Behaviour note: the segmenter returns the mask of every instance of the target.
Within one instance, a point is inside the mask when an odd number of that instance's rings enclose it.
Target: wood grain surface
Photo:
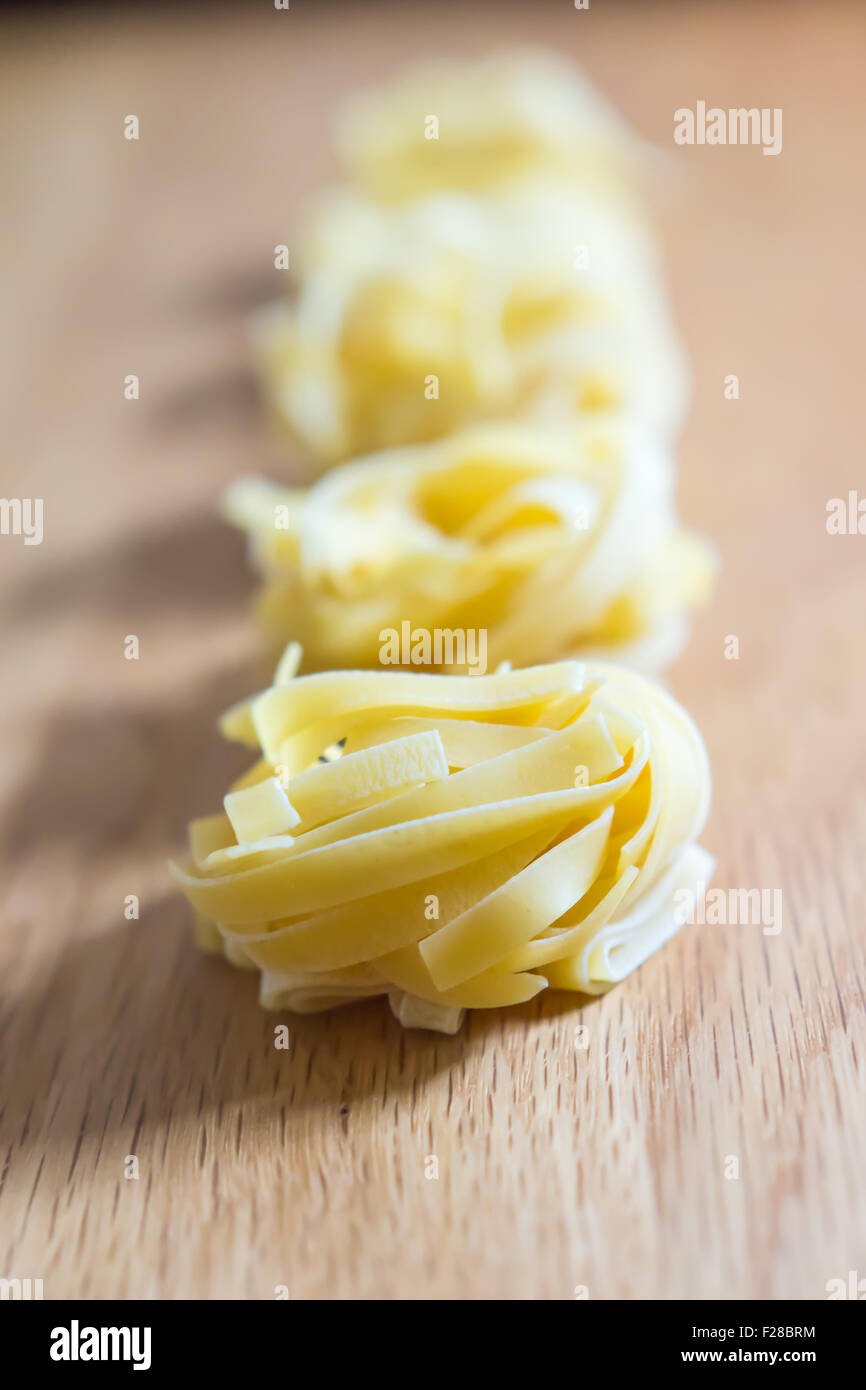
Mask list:
[[[44,544],[0,537],[3,588],[2,1143],[0,1155],[0,1277],[43,1278],[45,1296],[272,1299],[281,1284],[296,1298],[574,1298],[714,1297],[823,1298],[828,1279],[866,1274],[864,946],[866,759],[863,731],[865,536],[827,535],[826,500],[866,486],[862,426],[866,123],[862,81],[866,10],[853,4],[629,5],[593,3],[588,13],[563,5],[313,7],[100,12],[7,22],[0,80],[6,222],[0,272],[14,327],[3,343],[4,495],[45,498]],[[476,1013],[456,1038],[402,1032],[381,1000],[314,1019],[290,1019],[292,1049],[277,1052],[251,977],[197,954],[165,868],[190,815],[211,810],[244,757],[215,736],[216,713],[264,680],[246,610],[252,587],[239,540],[215,519],[219,489],[239,471],[286,468],[259,421],[246,337],[248,311],[274,295],[273,245],[292,241],[303,199],[329,175],[328,124],[339,96],[423,53],[470,54],[516,39],[550,44],[579,60],[641,130],[671,151],[672,183],[658,194],[676,315],[694,362],[694,405],[680,452],[682,514],[716,540],[724,561],[716,598],[670,681],[707,736],[716,780],[706,844],[718,856],[718,886],[782,890],[783,928],[693,926],[601,1002],[551,994],[513,1012]],[[696,102],[784,108],[784,149],[674,147],[673,110]],[[140,142],[121,138],[126,114],[140,115]],[[123,399],[125,374],[140,374],[141,400]],[[140,896],[140,921],[123,919],[126,895]],[[123,659],[126,635],[140,637],[140,661]],[[740,400],[724,399],[727,373],[740,376]]]

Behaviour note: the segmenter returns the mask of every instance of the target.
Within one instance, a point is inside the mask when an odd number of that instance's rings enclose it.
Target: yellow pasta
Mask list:
[[[388,85],[363,93],[348,104],[336,130],[338,152],[348,177],[378,201],[404,201],[440,189],[488,190],[505,180],[531,173],[542,173],[619,198],[635,178],[640,146],[619,116],[570,64],[551,53],[528,48],[505,51],[462,63],[442,61],[412,68]]]
[[[714,564],[711,548],[679,527],[673,505],[673,466],[665,450],[626,426],[532,425],[481,425],[438,443],[385,452],[338,468],[305,492],[249,478],[235,483],[226,494],[224,514],[249,534],[252,560],[263,581],[257,604],[257,619],[276,650],[291,638],[302,644],[308,669],[424,664],[448,671],[492,669],[505,659],[528,665],[570,656],[602,655],[651,671],[662,669],[680,650],[687,632],[689,611],[708,595]],[[433,634],[430,652],[413,652],[415,632]],[[468,652],[466,641],[485,646]]]
[[[369,451],[439,438],[481,420],[495,418],[562,419],[616,416],[670,443],[681,425],[688,396],[686,369],[664,295],[662,269],[647,227],[633,216],[587,192],[538,178],[508,185],[486,196],[450,193],[427,197],[393,209],[374,205],[345,188],[323,199],[298,253],[298,298],[261,316],[255,336],[266,396],[274,415],[323,467]]]
[[[697,843],[709,806],[709,768],[703,744],[691,720],[667,693],[640,675],[607,664],[570,661],[484,676],[348,671],[296,677],[296,652],[279,666],[280,682],[231,713],[225,725],[231,737],[257,740],[260,759],[225,799],[230,811],[246,796],[255,813],[248,819],[213,814],[191,824],[189,861],[172,870],[195,910],[196,941],[242,967],[260,971],[262,1005],[308,1012],[382,993],[403,1025],[456,1031],[464,1010],[524,1003],[548,986],[598,994],[625,976],[676,930],[678,894],[709,878],[713,863]],[[261,835],[260,805],[281,807],[272,835]],[[281,829],[286,810],[270,789],[277,788],[294,814],[291,836]],[[238,841],[234,829],[248,824],[258,838]]]
[[[230,792],[224,799],[225,810],[238,841],[253,841],[283,833],[298,824],[300,816],[275,778],[269,778],[248,787]]]

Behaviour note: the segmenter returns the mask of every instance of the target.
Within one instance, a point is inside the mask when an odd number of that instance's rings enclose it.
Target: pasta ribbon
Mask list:
[[[302,645],[309,670],[379,666],[386,638],[394,648],[395,664],[412,665],[417,634],[432,633],[442,650],[419,653],[423,662],[454,673],[471,667],[467,642],[484,640],[484,664],[492,668],[507,658],[526,665],[583,655],[608,656],[649,671],[659,670],[677,655],[687,635],[689,613],[710,591],[716,559],[710,547],[678,525],[673,501],[674,471],[669,454],[624,425],[501,425],[478,426],[440,442],[388,451],[337,468],[305,492],[251,479],[237,481],[225,495],[224,514],[249,535],[252,561],[263,580],[256,607],[260,625],[275,648],[294,638]],[[227,723],[252,743],[256,733],[236,710]]]
[[[309,1012],[383,993],[403,1026],[457,1031],[465,1008],[491,1008],[527,1002],[547,986],[598,994],[628,974],[678,928],[677,896],[709,878],[713,862],[697,844],[709,808],[710,780],[706,752],[693,722],[669,694],[646,678],[609,664],[568,661],[479,677],[395,672],[343,671],[299,676],[297,653],[280,661],[278,683],[232,713],[227,725],[235,738],[255,731],[261,756],[225,799],[230,813],[207,816],[191,823],[189,861],[171,870],[195,910],[196,941],[241,967],[260,971],[262,1006]],[[244,842],[237,834],[247,826],[256,837]]]
[[[641,147],[618,114],[567,61],[548,51],[525,48],[497,52],[483,58],[459,63],[441,61],[413,67],[390,83],[361,94],[348,104],[337,128],[337,148],[347,175],[379,201],[398,202],[440,189],[488,190],[511,178],[542,172],[579,186],[590,186],[616,198],[635,179]]]
[[[680,429],[688,398],[688,373],[664,292],[663,268],[649,230],[642,220],[588,191],[533,176],[489,193],[437,193],[394,208],[371,203],[349,188],[322,197],[298,261],[297,297],[270,308],[257,319],[254,335],[266,400],[280,428],[301,442],[318,469],[368,452],[436,439],[479,422],[497,418],[594,420],[614,416],[669,445]],[[563,506],[579,500],[560,487]]]
[[[640,207],[644,172],[652,166],[651,154],[572,66],[552,54],[527,50],[499,53],[479,61],[420,67],[349,102],[336,132],[342,182],[323,198],[300,241],[295,262],[297,296],[261,314],[256,335],[265,394],[275,418],[304,446],[319,469],[370,451],[440,438],[478,421],[498,417],[563,418],[615,413],[669,442],[680,426],[687,398],[687,373],[665,299],[661,261]]]

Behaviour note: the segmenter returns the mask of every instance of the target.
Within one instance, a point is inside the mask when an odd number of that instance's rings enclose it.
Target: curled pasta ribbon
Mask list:
[[[378,666],[388,632],[399,634],[398,660],[388,664],[412,665],[412,646],[404,632],[483,633],[489,670],[507,658],[522,666],[585,653],[614,658],[648,671],[659,670],[677,654],[687,635],[689,611],[707,597],[715,564],[712,550],[677,524],[672,498],[675,471],[667,454],[649,438],[623,426],[532,426],[511,423],[478,427],[438,443],[387,452],[335,469],[308,490],[287,489],[256,479],[240,480],[226,493],[225,513],[249,535],[253,562],[264,582],[256,605],[259,622],[276,649],[291,639],[302,643],[308,669]],[[456,673],[469,666],[465,649],[452,645],[420,659]]]
[[[639,144],[618,115],[571,65],[549,52],[518,48],[464,63],[441,62],[413,68],[389,85],[366,92],[347,105],[337,132],[337,147],[348,176],[373,197],[384,202],[400,201],[441,189],[488,190],[504,180],[532,173],[543,173],[618,195],[634,178]]]
[[[391,209],[371,202],[348,189],[323,201],[300,257],[297,301],[262,314],[256,337],[265,395],[275,416],[324,467],[364,452],[434,439],[481,420],[499,417],[554,418],[620,416],[668,441],[679,431],[687,400],[687,369],[669,315],[659,260],[648,231],[634,215],[588,192],[533,176],[488,194],[437,193]]]
[[[696,843],[707,814],[711,781],[706,753],[695,725],[670,695],[643,677],[612,666],[569,661],[481,677],[348,671],[297,677],[299,649],[290,648],[270,689],[226,713],[223,734],[258,749],[259,759],[226,797],[226,812],[192,822],[189,863],[172,871],[195,910],[198,943],[259,974],[262,1005],[308,1012],[384,993],[402,1024],[455,1032],[465,1010],[523,1003],[548,987],[598,994],[623,978],[675,932],[683,916],[676,906],[712,874],[712,860]],[[250,827],[258,838],[239,838]]]

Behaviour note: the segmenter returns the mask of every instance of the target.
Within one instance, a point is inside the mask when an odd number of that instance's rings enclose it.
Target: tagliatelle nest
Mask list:
[[[325,201],[302,254],[297,302],[269,310],[260,320],[256,338],[266,396],[275,414],[324,465],[370,450],[433,439],[477,421],[504,416],[550,419],[615,414],[670,441],[682,422],[688,391],[684,360],[671,323],[659,261],[646,228],[632,216],[586,193],[533,179],[509,186],[488,198],[446,193],[394,209],[381,208],[345,191]]]
[[[277,647],[299,640],[309,669],[378,666],[389,630],[454,631],[483,636],[488,670],[505,660],[521,665],[591,653],[657,671],[675,656],[686,636],[688,611],[707,595],[715,562],[711,548],[678,526],[672,500],[674,470],[668,456],[651,440],[625,428],[533,427],[507,424],[479,428],[434,444],[387,452],[333,470],[307,491],[283,488],[257,479],[239,480],[227,493],[223,510],[249,534],[253,563],[264,581],[256,607],[262,627]],[[460,670],[459,662],[445,652],[444,669]]]
[[[174,873],[197,913],[199,942],[260,973],[262,1005],[306,1012],[385,993],[402,1024],[455,1032],[464,1010],[522,1003],[546,987],[600,993],[627,975],[679,927],[679,897],[709,879],[713,862],[695,843],[706,818],[710,786],[706,753],[693,722],[668,694],[644,678],[616,668],[569,662],[483,677],[351,672],[295,677],[298,651],[288,651],[272,688],[224,716],[223,733],[259,748],[261,758],[225,799],[225,813],[192,823],[190,863]]]
[[[337,129],[337,147],[345,170],[354,183],[382,202],[402,201],[442,189],[488,191],[511,178],[540,173],[617,196],[634,180],[642,148],[618,114],[569,63],[548,51],[527,48],[500,52],[463,63],[443,61],[413,67],[389,84],[363,93],[347,103]]]

